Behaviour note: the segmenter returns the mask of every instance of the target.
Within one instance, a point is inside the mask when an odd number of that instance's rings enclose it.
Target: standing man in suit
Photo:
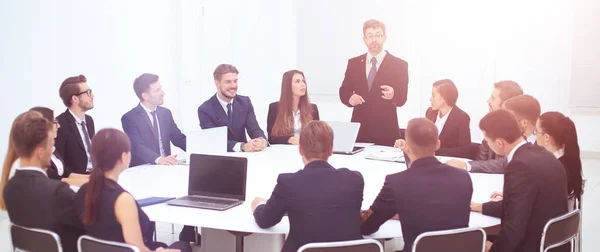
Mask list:
[[[357,240],[362,238],[360,231],[360,209],[363,198],[364,181],[362,176],[359,172],[349,170],[345,168],[336,169],[327,162],[328,158],[333,154],[333,130],[323,121],[311,121],[301,132],[299,142],[299,151],[305,165],[304,169],[297,172],[280,174],[273,192],[269,199],[255,198],[252,203],[255,220],[260,228],[269,228],[280,222],[283,217],[287,212],[290,224],[290,231],[282,250],[284,252],[294,252],[307,243]]]
[[[436,124],[424,118],[417,118],[409,121],[406,132],[406,142],[404,150],[408,156],[413,162],[408,170],[386,176],[385,182],[378,196],[369,209],[361,214],[361,230],[363,234],[371,234],[377,231],[382,224],[397,214],[400,220],[405,246],[403,251],[412,251],[412,246],[417,236],[425,232],[468,227],[470,212],[470,202],[473,191],[472,180],[467,172],[439,162],[435,156],[435,152],[440,146]]]
[[[123,129],[131,141],[132,147],[132,153],[131,166],[146,164],[177,165],[178,163],[176,155],[171,155],[171,143],[185,151],[186,149],[186,137],[177,126],[170,110],[161,106],[164,102],[164,97],[165,93],[159,80],[159,76],[148,73],[144,73],[134,80],[133,88],[140,101],[138,105],[122,116],[121,120]]]
[[[343,82],[339,90],[339,96],[342,103],[349,107],[354,107],[351,121],[361,123],[357,141],[374,143],[380,145],[393,146],[396,139],[400,138],[396,107],[400,107],[404,105],[407,99],[408,81],[408,64],[403,60],[392,55],[382,48],[386,40],[386,31],[385,26],[382,22],[375,20],[368,20],[363,25],[363,40],[368,49],[368,53],[349,59]]]
[[[483,173],[494,173],[499,174],[503,173],[504,168],[507,163],[506,157],[496,155],[489,147],[488,144],[484,139],[480,145],[478,153],[473,161],[467,162],[456,160],[449,160],[445,163],[458,168],[465,169],[470,172]],[[488,101],[489,111],[491,112],[502,108],[502,104],[509,99],[516,96],[523,95],[523,91],[519,84],[513,81],[505,80],[506,81],[501,81],[494,84],[494,88]]]
[[[37,111],[28,111],[18,116],[13,123],[10,134],[11,143],[17,155],[20,159],[20,167],[16,169],[15,176],[6,182],[13,163],[8,162],[4,163],[0,184],[0,209],[7,210],[11,222],[17,225],[29,228],[36,228],[48,230],[56,233],[60,238],[63,251],[68,252],[77,252],[77,240],[84,232],[84,228],[73,207],[74,192],[70,189],[68,184],[60,181],[48,178],[47,169],[50,165],[54,142],[54,134],[51,122],[47,120]]]
[[[493,252],[516,252],[535,251],[539,249],[543,229],[546,223],[551,219],[567,213],[567,180],[564,168],[551,152],[527,142],[522,136],[522,131],[513,113],[506,110],[496,110],[483,117],[479,125],[490,148],[498,155],[506,156],[508,161],[504,175],[504,193],[494,193],[500,201],[493,201],[482,204],[473,203],[471,207],[473,211],[480,212],[486,215],[501,218],[501,231],[493,243],[487,242],[487,248]],[[568,251],[566,246],[554,251]]]
[[[238,81],[238,71],[236,67],[228,64],[221,64],[215,70],[213,74],[217,89],[217,93],[208,100],[203,103],[198,109],[198,116],[201,128],[206,129],[224,126],[228,127],[228,138],[227,151],[232,152],[255,152],[263,150],[267,145],[266,137],[264,133],[257,122],[253,107],[249,97],[245,96],[237,95]],[[247,142],[246,131],[251,138],[251,140]]]
[[[91,140],[95,133],[94,122],[91,116],[87,115],[86,112],[94,108],[94,96],[91,89],[88,86],[86,77],[82,75],[66,78],[61,85],[59,91],[60,96],[67,110],[59,115],[56,119],[61,126],[58,130],[55,146],[56,150],[63,159],[66,169],[72,169],[67,173],[89,174],[93,168],[92,166],[90,150]]]

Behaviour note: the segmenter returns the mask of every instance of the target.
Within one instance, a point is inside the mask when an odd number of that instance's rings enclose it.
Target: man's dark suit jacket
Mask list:
[[[229,124],[228,116],[225,110],[224,110],[215,94],[215,95],[201,105],[198,109],[198,116],[201,128],[206,129],[224,126],[228,126],[228,140],[227,149],[231,152],[236,143],[240,142],[243,143],[247,143],[246,130],[252,139],[263,137],[266,141],[266,138],[256,119],[254,109],[250,100],[247,96],[236,95],[233,101],[232,107],[233,119],[233,124]]]
[[[400,137],[396,108],[404,105],[407,99],[408,81],[408,64],[403,60],[392,55],[388,52],[384,58],[376,74],[371,90],[368,89],[366,70],[366,63],[367,55],[365,54],[349,59],[343,82],[339,90],[339,96],[342,103],[349,107],[352,107],[349,102],[350,97],[354,94],[360,95],[365,101],[363,104],[354,106],[351,121],[361,123],[357,141],[374,143],[380,145],[393,146],[396,139]],[[391,86],[394,90],[394,96],[392,100],[387,100],[382,97],[381,85],[386,85]]]
[[[3,194],[10,220],[14,224],[30,228],[36,228],[48,230],[57,233],[61,240],[63,251],[68,252],[73,252],[77,251],[76,241],[85,231],[83,225],[74,210],[73,205],[73,198],[75,193],[70,189],[68,184],[56,180],[50,179],[40,172],[36,171],[19,171],[19,169],[6,185]]]
[[[58,134],[55,140],[55,148],[62,158],[64,162],[65,172],[64,177],[68,177],[71,172],[82,174],[86,174],[88,159],[84,143],[79,132],[80,125],[78,125],[75,119],[68,109],[55,118],[61,126],[58,130]],[[95,134],[94,122],[91,116],[85,115],[86,126],[90,139],[91,140]]]
[[[440,133],[439,138],[441,145],[440,149],[435,154],[441,156],[446,156],[468,158],[471,144],[470,119],[469,115],[455,105],[447,115],[447,118],[443,128]],[[426,112],[426,118],[435,123],[438,118],[438,111],[429,108]]]
[[[563,165],[556,159],[554,155],[541,147],[527,143],[517,149],[512,159],[505,168],[504,178],[503,201],[484,203],[482,207],[483,214],[501,218],[501,230],[490,251],[495,252],[526,252],[539,250],[542,232],[546,223],[551,219],[567,213],[567,178]],[[552,251],[565,251],[564,247]]]
[[[156,159],[160,156],[160,150],[158,141],[153,132],[153,125],[145,109],[140,104],[122,116],[121,120],[123,129],[128,136],[131,142],[131,166],[135,166],[145,164],[155,164]],[[158,105],[156,109],[160,135],[166,156],[171,155],[171,143],[185,151],[186,149],[186,137],[179,129],[174,121],[171,111]]]
[[[268,139],[270,144],[288,144],[288,140],[294,135],[282,136],[272,136],[272,130],[278,115],[279,107],[279,102],[274,102],[269,105],[267,121],[267,127]],[[312,120],[319,120],[319,112],[317,107],[315,104],[311,104],[312,110]]]
[[[304,169],[295,173],[279,174],[278,182],[269,200],[263,205],[258,206],[254,213],[256,223],[262,228],[269,228],[279,223],[286,212],[289,219],[290,231],[282,250],[284,252],[294,252],[307,243],[341,241],[363,239],[360,230],[360,209],[363,198],[364,181],[362,175],[358,172],[349,170],[345,168],[336,169],[324,161],[314,161],[306,165]]]
[[[384,186],[370,208],[374,213],[361,225],[361,232],[366,235],[376,232],[382,224],[397,214],[399,215],[405,246],[404,251],[410,251],[417,236],[424,232],[468,227],[470,214],[470,204],[473,191],[472,182],[468,172],[441,163],[434,157],[426,157],[414,161],[408,170],[386,176]]]

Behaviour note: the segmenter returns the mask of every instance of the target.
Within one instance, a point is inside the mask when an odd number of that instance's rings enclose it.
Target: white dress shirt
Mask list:
[[[385,50],[382,50],[379,54],[375,55],[375,57],[377,60],[376,64],[377,70],[378,71],[387,53]],[[367,53],[366,62],[366,75],[367,79],[372,66],[371,60],[373,57],[374,56],[369,53]]]
[[[78,117],[69,109],[69,111],[75,119],[76,123],[76,128],[77,128],[84,146],[86,150],[87,160],[88,158],[87,171],[90,172],[93,166],[92,164],[90,146],[88,146],[86,142],[84,133],[82,129],[82,122],[86,122],[86,128],[87,126],[87,122],[85,121],[85,117],[84,115],[83,120]],[[91,142],[91,138],[90,136],[90,140]],[[87,127],[86,130],[87,132]]]
[[[452,107],[444,116],[440,118],[440,113],[442,112],[438,110],[438,112],[436,116],[436,119],[435,124],[438,130],[438,136],[441,134],[442,130],[443,129],[448,117],[452,110]]]
[[[296,112],[293,112],[294,124],[294,136],[298,136],[300,135],[301,127],[301,116],[299,108]]]
[[[534,134],[531,135],[526,138],[527,142],[532,143],[530,144],[535,144],[536,142],[536,135]]]
[[[227,113],[227,105],[228,103],[220,98],[217,94],[216,96],[217,98],[225,113],[225,114],[229,116]],[[234,145],[233,150],[235,152],[240,152],[241,150],[241,142],[239,142]],[[234,100],[233,98],[230,102],[232,104],[231,107],[231,112],[233,113],[234,108],[233,104]],[[228,121],[228,118],[227,119]]]
[[[37,167],[22,167],[15,169],[18,171],[35,171],[39,172],[43,174],[47,177],[47,175],[46,171],[41,168]]]
[[[554,155],[557,159],[562,157],[563,155],[564,157],[564,148],[562,148],[553,153]]]
[[[51,158],[52,162],[55,164],[57,171],[58,175],[61,176],[64,174],[64,165],[60,159],[59,159],[53,154],[52,153]],[[55,149],[55,147],[53,147],[53,152],[54,154]]]
[[[527,141],[523,140],[521,140],[509,153],[507,157],[507,162],[510,163],[515,153],[519,148],[527,143]]]
[[[165,156],[165,149],[163,144],[161,135],[159,119],[158,120],[158,116],[156,113],[157,121],[158,136],[159,146],[160,155],[155,161],[155,163],[158,164],[158,161],[160,158]],[[146,107],[141,103],[140,102],[141,107],[146,111],[147,115],[148,116],[152,126],[154,126],[153,123],[154,119],[153,118],[152,112],[156,111],[156,109],[154,110],[152,110]]]

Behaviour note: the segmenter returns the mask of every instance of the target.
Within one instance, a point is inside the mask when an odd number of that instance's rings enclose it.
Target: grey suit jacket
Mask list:
[[[507,161],[506,157],[500,156],[495,154],[489,147],[487,141],[483,140],[483,141],[479,148],[479,152],[475,160],[468,163],[471,167],[470,172],[481,173],[504,174],[504,169],[508,162]]]

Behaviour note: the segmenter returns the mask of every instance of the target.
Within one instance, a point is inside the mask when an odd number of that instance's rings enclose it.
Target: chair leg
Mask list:
[[[174,224],[173,223],[171,224],[172,230],[172,234],[174,234]]]

